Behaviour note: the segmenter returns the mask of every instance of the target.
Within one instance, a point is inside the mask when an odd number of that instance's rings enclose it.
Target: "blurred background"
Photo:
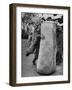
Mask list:
[[[56,31],[56,36],[57,46],[57,50],[56,61],[57,67],[56,72],[52,75],[62,75],[63,73],[63,57],[62,59],[63,53],[63,15],[61,14],[57,14],[43,13],[26,13],[28,12],[24,13],[26,12],[21,12],[21,33],[22,43],[21,41],[22,49],[22,66],[21,64],[22,68],[22,74],[20,75],[25,76],[38,76],[40,75],[36,72],[36,68],[32,65],[32,61],[34,57],[34,54],[32,54],[28,57],[26,57],[26,51],[28,47],[29,49],[28,44],[28,42],[27,42],[29,35],[30,30],[29,32],[28,27],[29,25],[30,27],[30,25],[35,27],[39,25],[44,22],[49,21],[54,21],[52,22],[56,23],[57,28]]]

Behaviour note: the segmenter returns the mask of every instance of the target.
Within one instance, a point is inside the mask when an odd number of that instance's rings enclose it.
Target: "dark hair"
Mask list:
[[[40,19],[45,21],[45,18],[43,17]]]
[[[47,21],[53,21],[51,17],[49,17],[48,16]]]

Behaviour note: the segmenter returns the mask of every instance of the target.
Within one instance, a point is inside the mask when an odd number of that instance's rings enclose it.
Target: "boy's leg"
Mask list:
[[[39,51],[39,45],[40,47],[39,43],[35,48],[35,56],[33,60],[33,64],[35,65],[35,61],[38,59]]]
[[[26,56],[30,56],[28,55],[31,54],[34,52],[35,48],[36,47],[32,44],[31,44],[27,51]]]

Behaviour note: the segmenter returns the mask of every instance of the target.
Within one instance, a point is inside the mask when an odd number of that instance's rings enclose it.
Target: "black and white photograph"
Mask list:
[[[36,5],[20,4],[11,4],[10,9],[10,36],[10,58],[10,85],[14,86],[25,85],[38,85],[49,84],[66,83],[70,82],[70,9],[69,7],[61,6]],[[11,16],[12,14],[12,18]]]
[[[58,14],[42,13],[29,13],[21,12],[21,51],[22,49],[21,54],[21,65],[22,63],[21,68],[22,66],[21,71],[22,77],[28,77],[37,76],[41,76],[48,75],[46,76],[55,75],[63,75],[63,16],[62,14]]]

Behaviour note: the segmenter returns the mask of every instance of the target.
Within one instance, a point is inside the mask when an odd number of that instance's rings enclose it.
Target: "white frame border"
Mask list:
[[[67,81],[68,79],[68,10],[60,9],[45,8],[35,8],[31,7],[33,8],[29,7],[31,8],[23,7],[17,7],[16,10],[16,19],[17,17],[16,22],[17,22],[16,27],[16,32],[17,30],[16,37],[16,44],[17,42],[16,46],[17,44],[16,49],[16,83],[30,83],[45,82],[52,82],[56,81],[54,82],[59,81]],[[39,76],[35,77],[21,77],[21,12],[26,12],[41,13],[48,13],[46,12],[54,14],[55,13],[59,14],[63,14],[64,18],[64,20],[63,27],[64,25],[63,38],[64,38],[63,41],[63,52],[64,50],[63,55],[63,75],[53,76],[45,76],[37,77]]]

